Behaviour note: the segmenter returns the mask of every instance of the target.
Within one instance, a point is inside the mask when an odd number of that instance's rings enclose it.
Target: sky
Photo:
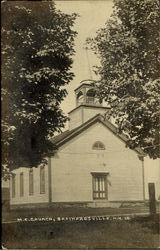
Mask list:
[[[76,52],[73,58],[74,62],[73,63],[72,71],[75,75],[74,79],[70,83],[67,87],[68,95],[64,101],[61,106],[63,110],[66,114],[75,107],[75,98],[74,91],[80,84],[81,80],[91,79],[91,78],[95,79],[96,76],[92,70],[94,65],[99,64],[99,60],[94,54],[94,53],[89,50],[87,54],[85,48],[85,42],[87,37],[93,37],[96,35],[96,31],[101,28],[104,27],[105,23],[110,16],[112,12],[113,2],[109,0],[104,1],[55,1],[57,8],[63,12],[69,14],[76,13],[80,14],[75,23],[73,29],[79,33],[75,39],[75,46],[74,48]]]
[[[75,98],[74,91],[80,84],[81,80],[91,79],[91,78],[95,79],[95,76],[92,70],[94,65],[99,64],[99,60],[92,52],[88,51],[88,57],[84,48],[85,46],[85,42],[87,37],[94,37],[97,30],[104,27],[105,23],[112,13],[113,1],[111,0],[107,0],[103,1],[99,0],[93,1],[95,0],[89,1],[78,1],[55,1],[57,9],[61,10],[63,12],[69,14],[76,13],[80,14],[75,23],[73,29],[79,33],[75,39],[75,50],[76,52],[73,58],[74,63],[73,64],[72,71],[75,75],[74,79],[70,83],[67,87],[68,95],[61,105],[61,107],[65,114],[67,115],[68,112],[75,108]],[[160,163],[159,159],[154,161],[147,158],[145,161],[145,173],[147,182],[155,182],[158,190],[159,189],[160,191]],[[147,192],[147,183],[146,185],[146,194]],[[66,130],[68,127],[66,125]]]
[[[90,51],[88,51],[88,58],[85,49],[84,50],[85,42],[87,37],[94,37],[97,30],[104,27],[105,23],[109,18],[113,11],[113,0],[107,0],[103,1],[99,0],[95,1],[73,1],[55,1],[57,8],[64,12],[68,14],[74,13],[78,13],[80,15],[77,19],[75,23],[74,28],[78,33],[78,34],[75,40],[75,50],[76,52],[74,58],[73,56],[74,64],[73,62],[72,72],[74,72],[75,76],[74,78],[67,87],[68,95],[61,105],[62,110],[67,114],[70,111],[75,108],[75,99],[74,90],[79,86],[81,81],[84,80],[94,78],[96,77],[93,72],[93,66],[99,64],[98,58]],[[155,182],[156,186],[156,190],[159,190],[156,194],[157,198],[160,195],[160,160],[151,160],[147,157],[145,160],[145,167],[146,189],[146,194],[148,197],[148,186],[147,186],[149,182]],[[66,130],[68,127],[66,125]]]
[[[68,92],[68,96],[66,98],[63,102],[61,106],[62,109],[66,115],[70,111],[75,108],[75,99],[74,90],[79,86],[81,81],[87,79],[91,79],[90,69],[99,62],[97,58],[92,52],[88,52],[88,56],[90,65],[89,67],[86,51],[84,48],[86,39],[88,37],[94,37],[98,29],[103,27],[105,23],[112,13],[112,9],[113,3],[111,0],[99,1],[100,0],[92,1],[74,1],[64,1],[58,0],[60,1],[55,1],[57,9],[58,9],[65,13],[70,14],[75,13],[79,14],[75,23],[73,29],[79,33],[75,39],[75,46],[74,48],[76,52],[73,58],[74,63],[71,71],[75,74],[74,78],[66,88]],[[8,182],[3,181],[2,185],[8,187]],[[92,77],[95,78],[94,74],[92,72]],[[66,125],[66,129],[69,127]]]

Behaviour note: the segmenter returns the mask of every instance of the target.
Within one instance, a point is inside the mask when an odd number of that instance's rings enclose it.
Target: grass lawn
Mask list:
[[[148,217],[135,217],[128,221],[124,220],[92,221],[62,221],[58,222],[36,221],[2,224],[2,238],[3,246],[9,249],[32,249],[41,248],[46,249],[69,248],[67,249],[88,248],[157,248],[160,244],[159,225],[159,216],[157,213],[156,220],[156,225],[153,221],[153,218]],[[148,212],[148,207],[114,208],[95,208],[73,207],[61,207],[59,208],[53,207],[44,209],[40,208],[36,210],[32,209],[7,211],[3,212],[2,217],[3,221],[10,221],[15,220],[18,218],[32,218],[53,217],[51,218],[64,217],[92,216],[130,214]]]
[[[160,238],[158,232],[153,232],[153,230],[151,221],[138,221],[134,220],[130,221],[120,221],[110,221],[66,222],[27,222],[8,224],[4,224],[2,228],[2,238],[3,246],[10,249],[26,249],[24,248],[30,249],[41,248],[45,249],[70,248],[68,249],[77,248],[144,248],[157,248],[160,244]]]
[[[50,208],[27,209],[24,209],[5,211],[2,213],[2,217],[3,221],[14,220],[18,218],[33,217],[54,217],[77,216],[84,216],[109,215],[128,214],[141,213],[145,212],[145,213],[149,212],[149,208],[147,207],[142,207],[122,208],[108,208],[110,207],[104,208],[99,208],[79,207],[58,207],[60,208],[54,207]]]

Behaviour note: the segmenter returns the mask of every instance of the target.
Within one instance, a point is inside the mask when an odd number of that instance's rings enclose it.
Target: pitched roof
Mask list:
[[[98,122],[102,123],[105,127],[106,127],[116,136],[122,141],[126,143],[128,140],[128,136],[122,133],[118,133],[118,131],[117,127],[110,122],[111,121],[105,120],[104,121],[104,117],[100,114],[98,114],[96,115],[81,125],[71,130],[67,130],[64,132],[58,135],[53,138],[52,142],[58,147],[62,146],[62,145],[70,140],[74,137],[81,133],[82,132],[89,127]],[[141,155],[144,155],[144,153],[140,148],[135,148],[134,151],[137,151],[135,152]]]

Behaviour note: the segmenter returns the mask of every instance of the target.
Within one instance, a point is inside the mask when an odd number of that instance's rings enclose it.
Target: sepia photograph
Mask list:
[[[160,248],[160,40],[160,0],[80,0],[13,1],[2,0],[1,5],[1,70],[2,140],[1,196],[2,224],[1,249],[143,249],[147,248],[154,249]]]

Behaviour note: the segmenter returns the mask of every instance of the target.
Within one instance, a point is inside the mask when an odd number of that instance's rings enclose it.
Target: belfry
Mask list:
[[[88,120],[92,117],[97,114],[104,114],[107,110],[108,109],[107,107],[103,107],[96,96],[96,89],[93,83],[93,80],[83,80],[85,81],[81,81],[81,83],[79,87],[75,89],[76,103],[76,107],[72,110],[69,113],[70,122],[69,123],[69,128],[70,130],[75,128],[75,127],[79,126]]]

